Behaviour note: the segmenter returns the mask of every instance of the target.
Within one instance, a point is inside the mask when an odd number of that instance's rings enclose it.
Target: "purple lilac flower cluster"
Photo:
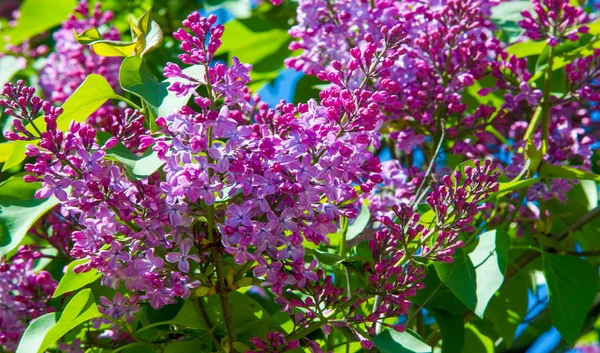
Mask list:
[[[44,255],[23,245],[10,259],[1,259],[0,264],[0,348],[4,351],[14,351],[22,334],[30,321],[44,314],[55,310],[48,305],[57,285],[57,281],[46,271],[34,271],[36,261]]]

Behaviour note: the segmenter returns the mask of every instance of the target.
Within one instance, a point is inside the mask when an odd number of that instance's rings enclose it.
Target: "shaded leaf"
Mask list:
[[[447,311],[439,310],[433,310],[429,313],[434,317],[440,328],[442,339],[442,353],[449,353],[460,352],[463,348],[465,337],[464,318],[462,314],[454,314]]]
[[[572,347],[581,333],[588,311],[591,307],[598,292],[598,272],[591,265],[581,258],[570,256],[562,256],[543,252],[544,275],[547,281],[552,321],[566,342]]]

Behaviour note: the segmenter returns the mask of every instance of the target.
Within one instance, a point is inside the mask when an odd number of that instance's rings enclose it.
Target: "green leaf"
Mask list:
[[[159,158],[157,153],[149,149],[141,156],[137,156],[128,150],[128,149],[120,143],[116,147],[106,150],[106,157],[122,163],[125,168],[127,175],[134,180],[142,180],[152,174],[161,167],[165,163]]]
[[[16,200],[9,198],[4,198],[0,199],[0,257],[4,256],[18,246],[29,229],[40,217],[60,202],[54,196],[47,199],[38,200],[33,198]]]
[[[109,40],[105,40],[96,28],[91,28],[79,34],[74,29],[74,35],[75,39],[79,44],[91,46],[96,55],[108,57],[119,57],[124,56],[124,57],[132,55],[136,46],[136,42],[128,42]]]
[[[540,55],[547,46],[546,41],[528,41],[516,43],[508,47],[506,50],[509,54],[515,55],[518,58],[522,58],[535,55]]]
[[[432,310],[430,313],[439,325],[442,337],[442,353],[449,353],[460,352],[463,347],[465,338],[464,319],[463,314],[454,314],[447,311],[439,310]]]
[[[500,39],[505,42],[513,42],[519,38],[523,32],[523,30],[517,23],[524,17],[520,14],[524,10],[533,10],[533,4],[527,0],[523,0],[521,1],[514,1],[501,3],[491,9],[492,13],[490,18],[500,30]]]
[[[215,55],[219,55],[229,51],[229,58],[236,56],[241,62],[253,64],[257,63],[275,53],[282,47],[286,47],[290,40],[287,30],[287,26],[279,26],[261,16],[254,16],[247,19],[238,19],[228,22],[225,26],[225,30],[221,39],[223,43]],[[243,37],[245,40],[238,40]]]
[[[519,276],[515,276],[504,283],[500,289],[490,301],[485,313],[485,318],[493,321],[495,329],[503,339],[502,341],[507,347],[511,347],[512,343],[514,339],[517,327],[522,323],[527,313],[528,303],[528,283],[520,278]]]
[[[432,351],[431,347],[426,344],[417,334],[409,330],[402,332],[398,332],[392,329],[388,329],[383,331],[373,338],[372,339],[373,344],[378,348],[381,353],[431,353]]]
[[[177,96],[175,92],[167,91],[167,96],[163,99],[161,104],[158,108],[158,116],[166,116],[175,112],[188,103],[189,99],[192,95],[192,91],[186,95],[181,97]],[[193,78],[200,82],[205,82],[205,70],[203,66],[199,65],[194,65],[182,70],[183,74]],[[166,83],[167,87],[174,82],[180,80],[180,78],[169,78],[161,82],[161,84]]]
[[[465,340],[465,344],[463,348],[462,353],[494,353],[495,351],[494,341],[481,332],[477,327],[471,324],[467,324],[465,327],[466,331]]]
[[[438,263],[434,264],[442,282],[447,285],[468,308],[474,311],[477,316],[482,317],[489,301],[502,284],[507,264],[508,252],[510,244],[510,239],[507,234],[498,230],[492,230],[479,235],[479,243],[470,254],[466,255],[464,249],[457,250],[454,263]]]
[[[22,173],[16,174],[12,176],[8,179],[0,183],[0,200],[7,201],[12,201],[28,199],[34,199],[34,195],[37,190],[41,187],[41,183],[38,182],[30,183],[23,181],[23,176],[29,173],[23,171]]]
[[[600,180],[600,175],[595,174],[588,172],[583,171],[572,167],[550,164],[544,161],[541,165],[539,173],[540,173],[540,178],[555,178],[559,179],[580,180],[593,180],[599,182]]]
[[[123,89],[136,95],[145,101],[148,107],[148,115],[150,130],[155,131],[155,121],[158,116],[158,110],[168,93],[169,82],[158,82],[150,70],[139,56],[133,56],[124,59],[121,65],[119,74],[120,84]]]
[[[72,292],[81,288],[95,281],[103,275],[95,269],[91,269],[90,271],[78,274],[74,273],[74,268],[78,265],[88,262],[88,259],[79,259],[71,262],[68,266],[65,275],[61,279],[52,297],[55,298],[69,292]]]
[[[85,31],[80,34],[74,31],[75,38],[78,43],[84,45],[91,45],[95,53],[101,56],[112,57],[116,56],[127,57],[134,55],[142,56],[159,46],[163,39],[163,33],[158,23],[150,19],[150,10],[148,10],[137,20],[130,19],[130,26],[132,34],[132,41],[127,42],[121,41],[105,40],[96,28],[92,28]]]
[[[367,226],[370,220],[370,213],[368,205],[363,201],[361,208],[361,212],[351,225],[349,225],[346,235],[346,240],[350,240],[361,234]]]
[[[591,307],[598,292],[598,271],[584,260],[578,257],[557,255],[544,252],[543,256],[544,274],[547,281],[552,321],[567,343],[573,347],[582,330],[588,312]]]
[[[344,260],[342,257],[337,254],[318,250],[316,249],[312,249],[308,248],[310,249],[306,249],[306,253],[314,255],[321,264],[326,264],[324,265],[332,266],[337,264]]]
[[[25,0],[19,9],[20,15],[16,26],[8,30],[6,34],[9,38],[8,43],[17,45],[28,39],[62,23],[73,11],[76,5],[76,0],[58,0],[54,1],[40,0]]]
[[[427,274],[423,281],[425,287],[417,292],[415,296],[411,297],[411,302],[416,305],[423,305],[425,302],[425,307],[429,310],[433,310],[437,309],[446,311],[457,314],[461,314],[468,309],[467,308],[446,285],[441,282],[435,269],[430,265],[427,269]]]
[[[4,87],[4,84],[10,80],[19,70],[20,72],[20,67],[19,62],[17,58],[13,56],[5,55],[7,56],[0,57],[0,86]]]
[[[10,143],[12,147],[9,155],[6,161],[3,166],[2,171],[4,171],[16,166],[20,165],[26,158],[25,151],[26,153],[26,146],[29,144],[36,144],[35,141],[29,141],[17,140]]]
[[[22,340],[16,352],[31,353],[35,352],[42,353],[71,330],[77,326],[93,318],[101,316],[93,297],[90,289],[86,289],[76,294],[69,302],[60,316],[59,320],[55,322],[55,313],[46,314],[31,323],[27,330],[32,330],[31,337],[27,336],[27,341]]]
[[[247,295],[237,291],[229,292],[230,303],[233,314],[233,325],[239,339],[242,340],[248,340],[254,337],[264,337],[268,331],[280,330],[279,326],[260,304]],[[175,317],[166,321],[156,322],[151,326],[166,325],[179,325],[187,328],[206,329],[193,301],[187,300],[183,305]],[[222,311],[219,296],[213,295],[197,299],[203,301],[203,305],[206,311],[207,317],[215,333],[220,336],[226,336],[227,332],[222,317]]]
[[[10,141],[8,142],[0,143],[0,163],[2,163],[6,162],[9,158],[11,154],[14,147],[15,141]]]
[[[46,335],[56,323],[56,312],[48,313],[37,318],[30,322],[19,342],[16,353],[28,353],[35,352],[41,345]]]
[[[96,74],[90,74],[67,100],[62,107],[64,111],[57,120],[58,130],[67,131],[72,121],[79,122],[85,121],[88,117],[105,103],[108,99],[119,98],[114,92],[110,85],[103,76]]]
[[[314,76],[304,75],[298,81],[295,87],[294,94],[294,102],[295,104],[307,102],[310,99],[319,99],[319,94],[322,90],[316,87],[326,82],[321,80]]]

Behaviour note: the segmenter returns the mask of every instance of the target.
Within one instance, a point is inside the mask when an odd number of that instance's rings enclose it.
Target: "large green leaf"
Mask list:
[[[517,58],[521,58],[541,54],[543,50],[547,47],[546,41],[528,41],[516,43],[508,47],[506,50],[509,54],[514,54]]]
[[[68,332],[79,325],[91,319],[101,316],[90,289],[85,289],[76,294],[69,302],[61,314],[59,320],[55,322],[55,313],[47,314],[32,322],[27,330],[30,334],[25,335],[21,341],[18,350],[19,353],[40,353],[44,352]]]
[[[478,245],[468,256],[462,248],[456,251],[454,263],[434,263],[435,267],[442,282],[447,285],[468,308],[474,311],[477,316],[482,317],[491,298],[500,287],[504,278],[504,271],[506,271],[508,251],[510,244],[510,239],[507,234],[498,230],[493,230],[480,235]]]
[[[167,95],[162,101],[162,102],[158,108],[158,116],[166,116],[175,112],[179,110],[182,106],[186,105],[192,95],[191,92],[184,96],[178,97],[175,92],[168,91]],[[203,66],[199,65],[194,65],[182,70],[183,74],[193,78],[201,82],[205,82],[205,70]],[[167,87],[174,82],[179,81],[181,78],[169,78],[161,82],[161,84],[166,83]]]
[[[159,158],[157,153],[149,149],[145,153],[140,156],[138,156],[129,151],[126,147],[119,143],[116,147],[106,150],[106,158],[121,162],[124,166],[127,174],[131,179],[137,180],[141,180],[147,177],[153,173],[164,164],[164,161]]]
[[[500,289],[490,301],[485,312],[485,318],[491,320],[494,324],[494,328],[503,339],[503,343],[508,347],[512,345],[518,325],[522,323],[527,313],[528,303],[528,283],[520,278],[519,276],[515,276],[504,283]]]
[[[67,100],[62,106],[64,111],[57,120],[58,129],[66,131],[70,125],[72,121],[79,122],[85,121],[88,117],[105,103],[108,99],[119,98],[115,93],[110,85],[103,76],[96,74],[92,74],[87,77],[77,89]]]
[[[524,17],[520,14],[524,10],[533,10],[533,4],[527,0],[504,2],[496,6],[492,7],[491,19],[500,30],[501,39],[505,42],[513,42],[519,38],[523,32],[523,30],[517,23]]]
[[[3,87],[6,82],[10,81],[14,74],[20,70],[20,66],[16,57],[7,55],[0,58],[0,87]]]
[[[427,274],[423,281],[425,287],[417,292],[417,294],[410,299],[413,304],[417,305],[421,305],[425,304],[425,308],[432,310],[442,310],[457,314],[461,314],[468,309],[467,308],[448,287],[441,282],[437,273],[434,267],[431,264],[428,268]]]
[[[148,108],[146,113],[150,128],[153,132],[155,129],[155,121],[158,116],[158,109],[162,104],[169,91],[167,90],[169,83],[164,81],[162,82],[157,81],[153,74],[140,57],[132,56],[124,59],[121,65],[119,76],[121,86],[124,90],[132,93],[144,100]]]
[[[47,333],[53,328],[56,323],[56,313],[52,312],[41,316],[31,321],[22,336],[16,351],[16,353],[29,353],[36,352],[41,345]]]
[[[544,274],[547,281],[552,321],[564,339],[570,346],[574,346],[575,342],[581,333],[587,313],[591,307],[598,292],[598,271],[584,260],[580,258],[571,256],[563,256],[547,253],[543,253]]]
[[[350,240],[361,234],[367,226],[370,220],[370,212],[367,204],[364,201],[361,207],[361,212],[351,225],[349,225],[346,235],[346,240]]]
[[[69,302],[63,311],[58,321],[46,335],[37,353],[39,353],[44,351],[72,329],[85,322],[94,318],[102,316],[103,315],[99,312],[92,293],[90,289],[84,289],[76,294]]]
[[[238,19],[228,22],[225,27],[225,31],[221,39],[223,44],[218,50],[217,55],[227,52],[229,52],[229,57],[237,56],[241,62],[253,64],[257,63],[278,51],[283,46],[287,47],[290,40],[286,27],[282,26],[273,26],[273,24],[261,16],[254,16],[247,19]],[[243,37],[245,40],[238,40]]]
[[[554,178],[574,180],[593,180],[599,182],[600,180],[600,175],[595,174],[571,167],[551,164],[544,162],[542,162],[539,173],[541,178]]]
[[[483,333],[475,326],[471,324],[467,324],[465,328],[466,335],[465,336],[465,343],[463,348],[462,353],[494,353],[495,351],[494,341]]]
[[[37,145],[38,141],[28,141],[19,140],[6,143],[12,145],[8,156],[3,166],[2,171],[4,171],[19,165],[25,160],[26,156],[25,154],[26,150],[26,146],[29,144],[33,144]]]
[[[53,196],[49,198],[40,200],[32,198],[15,200],[9,197],[0,199],[0,257],[5,255],[18,246],[29,229],[40,217],[50,209],[60,202]],[[24,196],[30,196],[25,194]]]
[[[381,353],[431,353],[432,351],[431,347],[426,344],[417,334],[409,330],[402,332],[398,332],[392,329],[386,329],[373,338],[372,341]]]
[[[21,43],[25,40],[41,33],[55,26],[59,25],[62,21],[66,20],[73,11],[76,5],[76,0],[56,0],[52,1],[44,0],[25,0],[19,10],[20,16],[15,27],[9,29],[6,34],[9,38],[8,42],[17,45]]]
[[[68,266],[65,275],[61,279],[53,295],[53,298],[63,295],[63,294],[77,290],[95,281],[103,275],[95,269],[82,273],[76,274],[73,269],[78,265],[84,264],[89,260],[85,259],[79,259],[71,262]]]
[[[460,352],[463,348],[465,337],[464,318],[462,314],[457,314],[442,310],[433,310],[429,312],[433,316],[440,328],[442,339],[442,353],[449,353]]]

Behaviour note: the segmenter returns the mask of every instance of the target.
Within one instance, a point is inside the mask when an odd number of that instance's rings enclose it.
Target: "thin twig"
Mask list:
[[[196,305],[196,306],[206,330],[209,334],[211,338],[214,342],[219,350],[222,350],[219,339],[218,338],[215,334],[207,315],[202,302],[202,298],[198,298],[194,301]]]
[[[411,206],[416,206],[417,202],[420,202],[423,196],[421,194],[422,190],[426,184],[428,179],[431,174],[433,170],[434,165],[438,155],[441,150],[442,145],[444,141],[445,135],[445,123],[443,119],[442,119],[440,128],[441,132],[439,140],[435,151],[430,161],[424,177],[417,190],[415,194],[415,197],[411,203]]]
[[[553,239],[560,241],[568,237],[570,233],[581,228],[600,215],[600,205],[587,213],[572,223],[560,232],[549,236]],[[505,278],[507,279],[512,277],[532,261],[539,257],[542,253],[535,251],[527,251],[513,262],[512,266],[507,271]]]

